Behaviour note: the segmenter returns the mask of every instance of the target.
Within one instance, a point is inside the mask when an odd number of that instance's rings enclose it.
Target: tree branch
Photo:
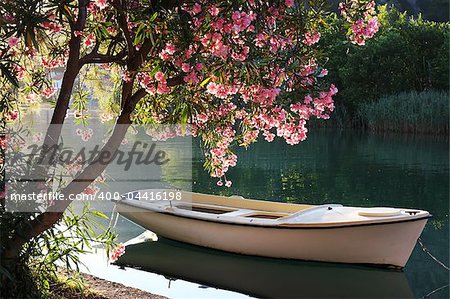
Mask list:
[[[115,0],[111,2],[113,6],[117,11],[118,12],[117,19],[119,26],[124,35],[127,45],[130,56],[134,56],[136,50],[135,49],[128,26],[125,13],[126,9],[127,8],[124,8],[122,3],[118,0]]]
[[[184,79],[183,80],[184,76],[185,75],[181,74],[180,75],[170,78],[167,79],[167,86],[172,87],[185,84]]]
[[[124,50],[115,55],[100,54],[96,52],[92,52],[88,54],[80,59],[80,64],[82,65],[89,64],[110,63],[116,63],[122,65],[126,65],[126,61],[124,59],[126,56],[126,51]]]

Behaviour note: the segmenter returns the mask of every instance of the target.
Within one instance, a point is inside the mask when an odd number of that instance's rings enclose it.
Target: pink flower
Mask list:
[[[92,33],[88,35],[84,43],[86,46],[90,46],[93,42],[95,39],[94,33],[93,35]]]
[[[197,71],[198,70],[204,69],[203,68],[203,64],[201,63],[197,63],[195,67]]]
[[[354,44],[361,45],[365,45],[365,40],[368,39],[372,38],[379,29],[380,25],[376,16],[367,21],[367,23],[366,24],[364,19],[359,19],[353,24],[352,29],[352,33],[350,37],[350,38]]]
[[[52,85],[48,87],[41,90],[41,95],[48,99],[57,91],[57,88],[54,86]]]
[[[225,186],[229,188],[230,186],[231,188],[232,183],[233,182],[228,180],[225,182]]]
[[[126,70],[121,74],[121,76],[123,80],[123,81],[127,82],[131,82],[131,81],[133,78],[132,74]]]
[[[42,27],[43,27],[48,30],[50,30],[56,33],[60,32],[62,29],[62,27],[58,24],[52,21],[51,22],[47,21],[43,22],[42,23]],[[49,17],[49,19],[52,19],[52,17]]]
[[[15,22],[15,17],[9,14],[7,14],[3,16],[4,21],[7,23],[11,23]]]
[[[183,63],[182,66],[182,71],[186,73],[188,73],[190,71],[191,67],[189,63]]]
[[[95,195],[96,193],[100,191],[100,190],[101,189],[96,186],[90,186],[86,188],[82,193],[88,195]]]
[[[216,16],[218,15],[220,11],[219,8],[218,8],[214,6],[210,7],[209,11],[212,16]]]
[[[34,103],[38,101],[38,95],[36,93],[33,92],[29,94],[24,98],[30,103]]]
[[[108,4],[107,5],[107,0],[94,0],[93,3],[100,9],[104,9],[106,8]]]
[[[13,48],[17,46],[19,42],[20,39],[18,37],[12,36],[7,39],[7,40],[9,47]]]
[[[321,36],[320,32],[314,34],[307,32],[306,34],[305,32],[305,37],[302,41],[303,43],[308,45],[310,46],[318,42]]]
[[[294,5],[294,1],[292,0],[285,0],[285,5],[288,7],[293,7]]]
[[[272,133],[268,131],[264,131],[263,135],[265,136],[265,140],[268,142],[272,142],[274,140],[275,134]]]
[[[125,252],[125,246],[122,244],[120,244],[112,251],[110,256],[110,260],[112,263],[118,260],[118,258],[124,254]]]
[[[192,84],[196,84],[199,83],[199,80],[195,71],[191,72],[187,75],[183,77],[184,82]]]
[[[192,12],[193,10],[194,14],[197,14],[201,12],[202,10],[201,5],[197,3],[195,3],[192,9]]]
[[[155,79],[160,82],[166,82],[166,80],[164,74],[161,72],[159,71],[155,73]]]
[[[7,113],[6,117],[6,121],[11,122],[16,120],[17,118],[18,120],[19,112],[17,111],[11,111]]]
[[[217,186],[223,186],[223,184],[222,180],[218,180],[220,181],[217,181],[216,185],[217,183]]]

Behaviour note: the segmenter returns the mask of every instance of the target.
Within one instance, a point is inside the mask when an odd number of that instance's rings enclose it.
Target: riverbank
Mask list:
[[[111,299],[115,298],[128,299],[164,299],[168,297],[157,295],[135,288],[126,286],[123,284],[114,282],[99,278],[95,276],[84,273],[80,273],[78,278],[83,281],[83,286],[71,280],[68,273],[59,273],[60,282],[55,283],[55,286],[52,291],[52,295],[56,298],[76,299],[80,298],[91,299]]]

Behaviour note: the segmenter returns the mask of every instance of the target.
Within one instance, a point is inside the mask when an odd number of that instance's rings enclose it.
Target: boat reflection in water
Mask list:
[[[273,259],[241,255],[223,252],[160,238],[158,241],[149,241],[127,246],[126,253],[115,263],[122,266],[129,266],[177,279],[181,279],[209,286],[238,292],[257,297],[279,298],[284,297],[309,298],[313,297],[350,298],[410,298],[414,297],[404,273],[397,271],[360,266]]]

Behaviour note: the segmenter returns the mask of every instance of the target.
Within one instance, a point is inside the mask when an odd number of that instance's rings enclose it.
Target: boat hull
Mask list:
[[[221,223],[158,212],[144,212],[141,208],[118,203],[118,212],[127,218],[162,237],[201,246],[235,253],[276,258],[293,259],[330,262],[366,264],[373,264],[401,268],[405,266],[418,238],[427,222],[427,218],[396,222],[323,228],[319,227],[302,228],[298,227],[269,227],[227,223]]]

